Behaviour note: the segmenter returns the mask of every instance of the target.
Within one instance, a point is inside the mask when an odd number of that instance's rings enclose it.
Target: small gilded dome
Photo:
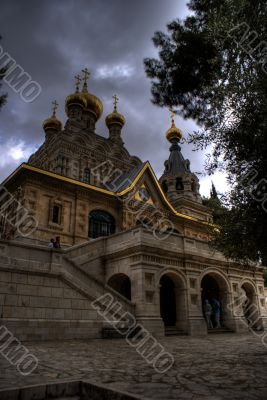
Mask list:
[[[182,137],[182,131],[178,128],[175,125],[174,118],[174,114],[172,111],[172,117],[171,115],[172,123],[171,128],[166,132],[166,136],[167,140],[171,142],[171,141],[175,139],[175,140],[180,141]]]
[[[116,111],[114,111],[106,117],[106,123],[107,127],[109,127],[114,124],[116,124],[122,127],[125,125],[126,121],[123,115],[119,113]]]
[[[62,129],[62,125],[61,121],[57,119],[56,114],[56,110],[58,106],[57,102],[55,101],[53,102],[52,103],[53,106],[52,111],[52,116],[47,119],[43,122],[43,128],[45,132],[49,130],[54,130],[59,131]]]
[[[122,114],[118,113],[117,108],[118,99],[117,95],[115,95],[113,96],[114,102],[114,108],[113,112],[106,116],[106,124],[108,128],[112,125],[118,125],[122,128],[125,124],[126,122],[125,118]]]
[[[58,131],[60,131],[62,129],[62,125],[61,121],[56,118],[56,116],[51,116],[50,118],[46,119],[43,123],[43,128],[45,131],[50,129],[54,129]]]

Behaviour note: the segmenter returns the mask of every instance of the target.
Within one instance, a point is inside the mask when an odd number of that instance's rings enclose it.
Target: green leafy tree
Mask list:
[[[212,183],[212,187],[210,193],[210,198],[214,199],[218,199],[218,196],[216,188],[213,182]]]
[[[199,130],[190,135],[189,142],[194,143],[197,150],[213,145],[205,166],[206,170],[211,174],[217,169],[226,171],[232,189],[223,203],[228,209],[222,222],[220,233],[216,235],[216,244],[227,256],[241,260],[256,260],[260,251],[263,262],[267,265],[267,249],[266,245],[267,229],[267,88],[267,14],[266,0],[190,0],[189,5],[192,14],[183,21],[177,20],[167,25],[168,33],[156,32],[153,39],[155,45],[159,50],[159,59],[145,59],[145,67],[148,77],[152,79],[152,101],[159,106],[173,106],[178,114],[186,118],[193,118],[199,126]]]
[[[217,191],[213,182],[212,183],[212,187],[210,193],[210,197],[208,198],[204,197],[202,201],[204,206],[206,206],[212,211],[213,221],[216,224],[220,224],[221,220],[223,219],[226,212],[227,212],[227,208],[225,208],[219,198]]]

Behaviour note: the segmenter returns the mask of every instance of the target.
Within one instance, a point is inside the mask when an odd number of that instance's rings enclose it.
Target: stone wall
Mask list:
[[[57,277],[27,272],[23,273],[0,271],[0,302],[1,324],[5,325],[19,340],[76,339],[100,337],[101,333],[101,321],[97,321],[97,312],[91,308],[91,301],[72,288]]]
[[[93,300],[108,292],[122,303],[125,311],[134,312],[133,305],[111,289],[107,287],[97,279],[81,270],[76,264],[64,256],[64,251],[51,250],[37,246],[21,243],[0,241],[0,324],[6,326],[18,340],[42,340],[102,338],[103,321],[91,305]]]

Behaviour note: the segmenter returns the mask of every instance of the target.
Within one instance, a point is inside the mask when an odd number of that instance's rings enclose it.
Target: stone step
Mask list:
[[[178,329],[177,327],[173,326],[169,326],[165,327],[165,336],[174,336],[185,335],[187,334],[183,331]]]
[[[119,333],[114,327],[110,326],[112,327],[104,327],[102,330],[102,338],[105,339],[124,339],[126,335],[128,336],[126,337],[129,338],[131,338],[138,334],[138,332],[135,328],[131,333],[127,335],[128,334],[127,333],[129,329],[127,327],[123,329],[121,328]]]
[[[105,339],[122,339],[126,336],[120,333],[114,328],[103,328],[102,331],[102,338]],[[127,332],[126,330],[125,332]]]
[[[83,399],[79,396],[76,396],[72,397],[58,397],[57,400],[79,400]]]
[[[218,328],[208,329],[208,333],[211,334],[229,333],[234,333],[234,331],[229,329],[225,327],[220,327],[222,328]]]

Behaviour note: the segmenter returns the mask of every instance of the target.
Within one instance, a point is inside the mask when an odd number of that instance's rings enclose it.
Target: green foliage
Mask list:
[[[212,213],[213,219],[214,224],[219,224],[224,215],[227,210],[222,204],[222,203],[219,198],[218,195],[217,191],[213,182],[212,183],[212,187],[210,193],[210,197],[208,198],[204,197],[202,201],[204,205],[210,209]]]
[[[218,196],[217,191],[213,182],[212,183],[212,187],[210,193],[210,197],[213,199],[218,199]]]
[[[267,199],[265,204],[267,169],[267,41],[267,9],[265,0],[190,0],[189,7],[193,13],[183,21],[176,20],[168,25],[168,34],[156,32],[153,39],[155,45],[159,50],[159,59],[145,59],[145,67],[148,77],[152,79],[152,101],[160,106],[174,106],[178,114],[186,118],[192,118],[200,125],[200,130],[190,135],[189,142],[194,143],[197,150],[212,145],[212,149],[205,166],[206,170],[211,173],[218,169],[226,171],[232,189],[223,202],[227,210],[221,221],[221,229],[216,238],[216,246],[231,258],[256,260],[260,251],[264,263],[267,263],[267,249],[266,245],[267,229]]]

